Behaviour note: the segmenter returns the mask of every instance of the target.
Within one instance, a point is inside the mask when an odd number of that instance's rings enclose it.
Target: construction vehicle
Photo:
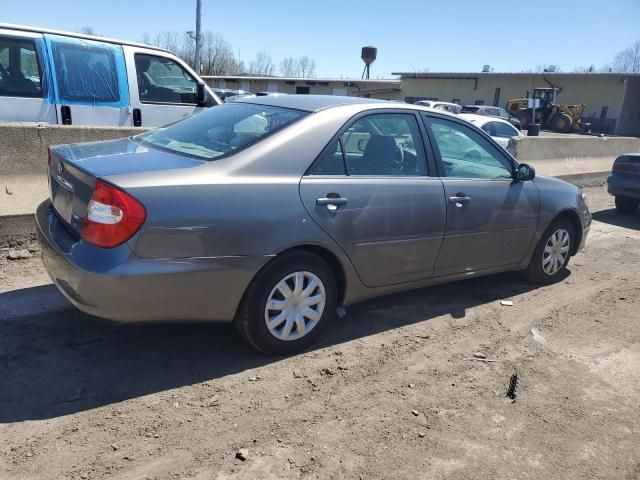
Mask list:
[[[581,118],[585,108],[585,104],[577,105],[570,105],[558,103],[557,98],[559,89],[555,87],[553,88],[538,88],[534,89],[532,98],[534,101],[539,98],[539,105],[535,110],[535,123],[539,124],[542,128],[551,130],[562,133],[578,132],[583,133],[589,132],[590,124],[582,122]],[[532,108],[529,107],[529,91],[527,91],[527,96],[523,98],[508,100],[506,108],[509,113],[520,120],[522,130],[526,130],[531,123],[532,119]]]

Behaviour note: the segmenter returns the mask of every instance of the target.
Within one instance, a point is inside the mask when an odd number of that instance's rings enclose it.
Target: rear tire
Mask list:
[[[566,218],[560,217],[552,222],[543,234],[539,241],[533,254],[525,274],[528,280],[537,284],[551,284],[556,282],[562,278],[565,273],[567,265],[570,259],[574,243],[576,239],[573,224]]]
[[[640,204],[639,200],[627,197],[621,196],[615,196],[615,205],[618,212],[626,214],[634,214]]]
[[[562,113],[554,116],[551,121],[550,124],[552,130],[557,132],[564,133],[569,133],[572,129],[572,125],[573,121],[570,116],[564,113]]]
[[[306,252],[293,252],[277,258],[258,273],[248,288],[235,318],[235,323],[242,336],[256,349],[266,354],[287,354],[301,351],[308,347],[335,316],[337,299],[336,279],[332,270],[319,256]],[[274,308],[268,310],[267,305]]]

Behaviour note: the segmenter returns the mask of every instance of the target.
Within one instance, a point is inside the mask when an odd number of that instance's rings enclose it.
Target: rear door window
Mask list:
[[[135,60],[137,81],[140,101],[144,103],[177,104],[197,104],[197,80],[178,63],[168,58],[144,54],[135,54]]]
[[[57,82],[57,91],[59,99],[63,102],[98,104],[112,104],[119,103],[125,93],[121,88],[118,72],[118,56],[122,57],[122,48],[97,42],[64,40],[51,42]]]
[[[495,134],[494,136],[504,138],[510,138],[514,136],[519,136],[518,132],[515,128],[510,125],[500,122],[490,122],[494,124]]]
[[[341,140],[348,175],[383,176],[417,176],[426,175],[426,160],[420,132],[415,116],[411,114],[390,113],[368,115],[357,120],[343,133]]]
[[[33,97],[38,98],[43,96],[42,91],[42,85],[39,61],[34,41],[26,39],[15,39],[0,37],[0,95],[5,96]]]

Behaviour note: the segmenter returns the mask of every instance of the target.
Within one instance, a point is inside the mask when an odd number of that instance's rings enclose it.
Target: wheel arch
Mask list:
[[[346,273],[342,264],[338,257],[329,249],[323,246],[314,244],[303,244],[288,248],[277,254],[272,261],[274,261],[283,256],[291,253],[300,252],[307,252],[316,255],[326,262],[333,272],[336,281],[337,293],[337,305],[342,305],[346,295]]]
[[[571,252],[571,256],[573,256],[577,253],[578,249],[582,242],[582,238],[584,234],[582,223],[579,214],[575,211],[571,209],[565,209],[557,214],[550,223],[550,224],[557,220],[557,219],[564,218],[570,221],[574,229],[574,233],[576,237],[576,241],[572,243]]]

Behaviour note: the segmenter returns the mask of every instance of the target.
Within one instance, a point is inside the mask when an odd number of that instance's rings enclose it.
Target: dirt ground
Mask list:
[[[71,309],[51,286],[36,256],[10,262],[6,248],[0,254],[0,479],[9,479],[312,479],[639,479],[640,471],[640,213],[631,218],[617,214],[603,186],[586,189],[595,218],[585,250],[570,262],[570,273],[562,283],[541,288],[525,284],[517,274],[502,274],[390,296],[350,307],[345,318],[335,321],[316,350],[287,358],[265,357],[248,348],[229,325],[193,323],[120,325],[95,319]],[[520,377],[515,403],[505,397],[511,374]],[[245,462],[235,457],[240,448],[249,450]],[[502,306],[500,300],[513,300],[513,306]],[[537,328],[542,339],[531,334]]]

